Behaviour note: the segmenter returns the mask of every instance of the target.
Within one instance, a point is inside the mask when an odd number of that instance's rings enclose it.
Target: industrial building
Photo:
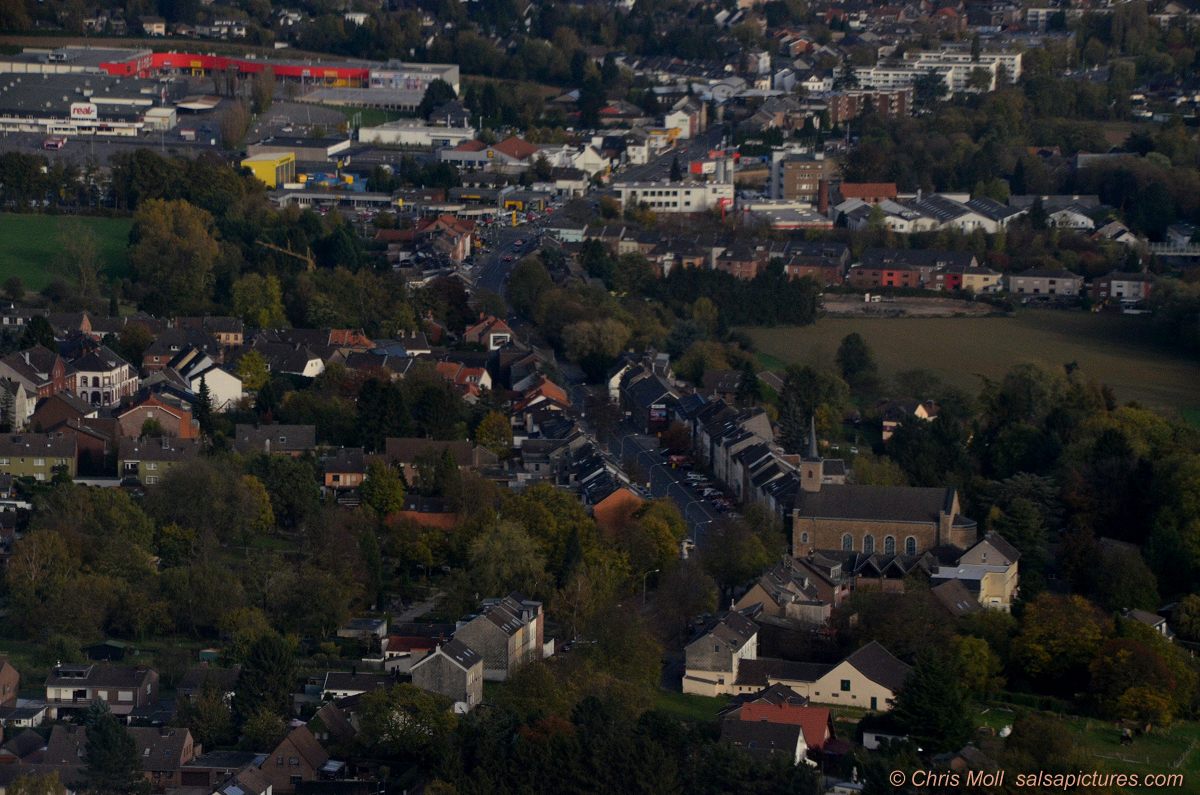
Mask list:
[[[62,136],[81,135],[120,136],[132,137],[144,130],[166,130],[175,127],[176,116],[171,96],[171,86],[152,80],[116,78],[93,74],[9,74],[0,74],[0,130],[8,132],[31,132]]]
[[[290,152],[276,154],[268,153],[252,155],[241,161],[241,166],[248,169],[269,188],[275,189],[296,181],[296,155]]]
[[[436,149],[444,147],[453,147],[474,139],[477,132],[473,127],[451,127],[428,124],[420,119],[401,119],[376,126],[360,128],[358,132],[359,142],[387,145],[409,146]]]
[[[55,49],[34,48],[10,55],[0,55],[0,74],[95,74],[100,75],[113,74],[113,69],[132,62],[148,70],[151,64],[151,51],[109,48],[75,47],[68,46]],[[135,67],[134,74],[142,70]]]
[[[247,154],[251,156],[292,154],[296,160],[308,163],[323,163],[332,161],[349,150],[351,146],[350,138],[331,137],[327,138],[308,138],[275,136],[247,145]]]

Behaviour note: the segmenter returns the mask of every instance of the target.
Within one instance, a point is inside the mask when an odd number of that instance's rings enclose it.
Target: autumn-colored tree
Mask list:
[[[241,277],[234,282],[232,290],[234,312],[248,324],[258,328],[279,328],[287,325],[282,298],[282,287],[277,276],[251,273]]]
[[[134,217],[129,256],[138,283],[147,286],[163,305],[164,310],[193,314],[202,312],[210,301],[214,278],[213,272],[220,250],[213,219],[209,213],[183,200],[168,200],[152,199],[140,205]]]
[[[365,479],[359,490],[363,503],[367,506],[379,517],[384,517],[404,509],[405,491],[403,481],[398,472],[386,462],[375,460],[368,465]]]
[[[476,442],[488,449],[501,458],[507,458],[512,451],[512,445],[513,437],[511,424],[507,416],[498,411],[492,411],[483,417],[476,429],[475,436]]]
[[[1015,671],[1038,687],[1070,692],[1083,681],[1088,666],[1094,658],[1103,640],[1111,632],[1111,622],[1091,603],[1079,596],[1064,597],[1044,592],[1027,606],[1021,622],[1021,630],[1013,642],[1012,652]]]
[[[238,376],[242,381],[243,387],[248,390],[255,391],[262,389],[268,382],[270,376],[266,360],[257,350],[249,350],[238,360],[237,369]]]

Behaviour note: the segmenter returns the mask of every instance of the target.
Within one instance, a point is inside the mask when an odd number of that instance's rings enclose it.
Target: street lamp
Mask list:
[[[659,569],[656,569],[645,572],[642,576],[643,582],[642,597],[642,601],[644,607],[646,603],[646,587],[647,579],[650,574],[657,573],[661,570]]]

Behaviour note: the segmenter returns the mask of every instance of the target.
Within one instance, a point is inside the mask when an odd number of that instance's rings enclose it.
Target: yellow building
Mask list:
[[[296,181],[296,157],[294,153],[256,154],[241,160],[241,166],[250,169],[253,174],[270,188],[278,188],[284,184]]]

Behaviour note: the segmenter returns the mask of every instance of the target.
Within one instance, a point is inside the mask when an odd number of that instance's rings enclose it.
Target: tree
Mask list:
[[[530,594],[544,593],[550,584],[550,578],[547,574],[545,557],[531,537],[518,525],[509,521],[502,521],[480,534],[470,545],[468,551],[468,570],[471,586],[480,594],[508,593],[515,590]]]
[[[251,87],[252,105],[255,114],[261,114],[266,112],[273,102],[276,85],[274,70],[268,66],[254,76]]]
[[[237,364],[237,375],[241,380],[244,388],[253,391],[257,391],[263,388],[268,383],[270,375],[265,357],[257,351],[252,349],[242,355]]]
[[[213,218],[209,213],[183,200],[168,201],[153,199],[142,204],[135,214],[129,256],[137,280],[149,287],[165,309],[182,313],[201,313],[210,301],[214,276],[213,272],[220,250]]]
[[[374,460],[368,466],[365,480],[359,489],[362,500],[375,514],[381,518],[403,510],[405,501],[405,488],[399,473],[384,461]]]
[[[736,396],[737,404],[744,406],[754,406],[763,400],[762,388],[752,360],[746,359],[741,364]]]
[[[700,561],[704,571],[716,581],[724,597],[728,597],[734,590],[760,574],[769,566],[773,557],[761,534],[756,532],[746,521],[723,519],[713,523],[705,533],[704,543],[700,547]]]
[[[836,356],[836,361],[842,378],[854,388],[877,377],[877,368],[872,351],[861,335],[856,331],[844,337],[839,346]]]
[[[356,737],[373,752],[389,758],[434,765],[435,769],[453,752],[452,741],[456,720],[445,697],[422,690],[410,684],[400,684],[387,688],[374,690],[362,696],[359,713],[360,731]]]
[[[264,276],[259,274],[252,273],[241,277],[234,283],[232,290],[234,312],[249,325],[264,329],[285,327],[287,323],[282,300],[282,287],[278,277],[271,275]]]
[[[508,457],[512,449],[512,426],[507,416],[498,411],[491,411],[480,421],[475,434],[476,442],[490,450],[502,459]]]
[[[42,774],[25,774],[17,777],[7,788],[7,795],[60,795],[64,790],[61,780],[57,772]]]
[[[232,704],[233,711],[238,723],[243,725],[262,709],[276,716],[289,716],[291,709],[291,694],[295,684],[296,666],[293,645],[275,632],[267,632],[260,635],[250,646],[237,682]]]
[[[1064,597],[1043,592],[1027,605],[1022,620],[1021,631],[1013,641],[1012,654],[1015,670],[1031,682],[1046,688],[1073,688],[1083,680],[1087,669],[1109,628],[1109,624],[1095,606],[1079,596]]]
[[[51,351],[57,351],[57,345],[53,329],[46,317],[42,315],[34,315],[26,325],[19,344],[23,350],[37,345],[41,345]]]
[[[251,114],[243,101],[237,100],[230,103],[220,117],[218,124],[219,134],[222,147],[227,150],[233,150],[239,148],[249,129],[251,121]]]
[[[213,678],[206,677],[198,693],[190,698],[181,698],[176,717],[178,725],[188,728],[197,742],[208,748],[225,745],[233,742],[236,738],[232,712],[223,690]]]
[[[423,118],[428,119],[433,110],[450,101],[456,99],[456,93],[450,84],[439,78],[431,81],[427,87],[418,108],[419,115]]]
[[[822,407],[826,407],[840,420],[842,407],[847,395],[847,385],[839,378],[829,373],[819,371],[810,366],[791,366],[786,372],[780,399],[780,440],[786,451],[793,452],[805,451],[810,432],[810,424]]]
[[[961,683],[960,671],[952,658],[935,647],[919,655],[915,667],[909,675],[895,700],[892,714],[905,730],[911,740],[928,754],[960,749],[970,738],[973,728],[969,717],[968,702]]]
[[[87,740],[85,776],[87,780],[89,792],[105,795],[125,795],[138,792],[149,792],[149,783],[143,777],[140,758],[135,740],[103,702],[96,702],[89,710],[85,719]]]
[[[960,674],[960,681],[968,694],[982,698],[986,697],[1002,687],[1003,681],[1001,660],[984,639],[970,636],[956,636],[953,641],[954,660]]]
[[[358,433],[361,444],[370,452],[383,452],[386,438],[397,438],[407,436],[411,430],[412,420],[403,391],[396,383],[380,378],[370,378],[360,387],[356,404]]]
[[[213,406],[211,393],[206,380],[206,376],[202,374],[197,396],[194,407],[194,415],[201,433],[206,436],[211,435],[213,428]]]
[[[261,707],[245,720],[242,726],[242,733],[241,744],[244,749],[255,751],[274,748],[284,737],[287,730],[286,725],[282,717],[274,711],[265,707]]]
[[[1200,595],[1190,594],[1182,598],[1174,610],[1173,619],[1177,633],[1182,639],[1194,642],[1200,641]]]
[[[10,276],[3,284],[3,291],[6,298],[11,301],[19,301],[23,300],[25,293],[25,285],[19,276]]]

